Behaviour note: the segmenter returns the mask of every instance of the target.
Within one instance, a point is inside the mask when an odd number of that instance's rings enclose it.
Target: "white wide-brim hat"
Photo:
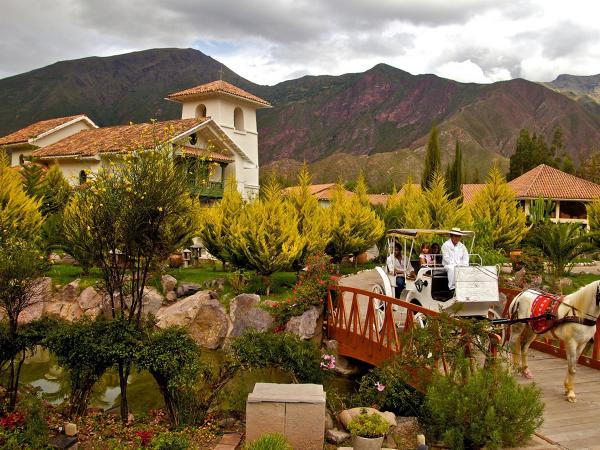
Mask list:
[[[464,236],[464,234],[461,230],[460,228],[451,228],[450,232],[449,233],[450,235],[463,236]]]

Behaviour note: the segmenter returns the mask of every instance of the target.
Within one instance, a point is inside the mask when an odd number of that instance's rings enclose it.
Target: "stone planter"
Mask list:
[[[353,450],[380,450],[383,444],[384,438],[383,436],[378,438],[368,438],[357,436],[353,436],[352,440],[353,442]]]

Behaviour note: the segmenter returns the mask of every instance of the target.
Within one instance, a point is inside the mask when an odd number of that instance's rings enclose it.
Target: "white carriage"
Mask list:
[[[393,229],[386,232],[388,256],[393,256],[395,247],[398,243],[402,249],[402,262],[406,285],[399,298],[404,301],[436,311],[445,311],[453,315],[494,319],[501,318],[498,284],[498,268],[494,266],[483,266],[481,256],[472,253],[475,233],[471,231],[460,231],[461,235],[472,240],[467,247],[469,251],[469,265],[455,267],[455,289],[451,291],[448,286],[448,275],[442,263],[442,255],[433,255],[433,261],[426,265],[420,265],[418,256],[420,248],[415,252],[415,245],[436,236],[448,237],[450,230],[415,229]],[[391,297],[395,297],[396,277],[386,265],[375,268],[381,277],[381,281],[372,287],[372,291]],[[377,302],[378,315],[384,315],[387,302]],[[414,277],[409,274],[409,261],[414,270]],[[394,317],[402,308],[394,307]],[[397,317],[396,323],[403,323],[403,318]]]

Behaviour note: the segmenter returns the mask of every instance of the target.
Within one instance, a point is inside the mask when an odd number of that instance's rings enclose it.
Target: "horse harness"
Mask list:
[[[537,296],[532,304],[530,317],[523,319],[515,319],[516,311],[513,314],[511,322],[529,322],[535,334],[542,334],[550,331],[554,334],[552,330],[563,323],[574,323],[586,326],[595,326],[597,318],[580,317],[576,315],[577,308],[564,302],[564,296],[560,296],[541,291],[537,291]],[[562,303],[570,309],[568,314],[561,318],[558,318],[558,308]],[[600,303],[600,289],[596,294],[596,302]]]

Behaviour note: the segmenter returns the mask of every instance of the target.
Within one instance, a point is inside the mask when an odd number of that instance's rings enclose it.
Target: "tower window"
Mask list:
[[[195,117],[197,118],[201,118],[206,117],[207,112],[206,107],[204,104],[199,104],[196,108]]]
[[[234,128],[239,131],[244,131],[244,121],[243,112],[241,108],[240,107],[236,107],[234,111]]]

